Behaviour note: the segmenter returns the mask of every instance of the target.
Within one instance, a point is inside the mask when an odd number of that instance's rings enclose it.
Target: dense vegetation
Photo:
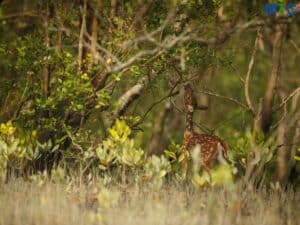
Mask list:
[[[122,198],[113,189],[134,187],[134,191],[124,199],[134,204],[138,195],[145,199],[168,195],[166,189],[170,188],[170,197],[178,195],[180,200],[192,205],[191,210],[200,209],[191,199],[204,201],[207,225],[212,217],[210,213],[214,204],[197,192],[212,186],[218,188],[226,186],[231,188],[218,195],[214,189],[206,194],[223,198],[227,194],[236,199],[229,203],[222,203],[218,209],[225,213],[228,205],[240,204],[237,210],[239,215],[249,210],[251,216],[257,203],[251,194],[248,200],[242,190],[270,190],[275,194],[280,190],[291,190],[283,194],[288,202],[292,198],[300,183],[300,107],[299,103],[300,91],[299,63],[300,55],[300,15],[290,16],[285,10],[272,17],[266,14],[264,5],[270,1],[248,1],[244,0],[218,1],[185,0],[180,1],[128,0],[70,0],[66,1],[54,0],[47,1],[39,0],[0,0],[0,201],[8,201],[2,193],[22,180],[26,185],[55,186],[50,192],[56,196],[56,184],[62,184],[69,194],[78,187],[76,193],[96,184],[98,206],[109,208]],[[187,83],[191,86],[198,103],[209,107],[204,111],[197,111],[194,118],[194,124],[199,132],[219,135],[229,146],[228,157],[230,163],[215,166],[210,172],[205,171],[193,155],[193,151],[188,154],[181,149],[185,124],[184,87]],[[279,218],[297,223],[292,211],[296,209],[291,201],[285,216]],[[239,219],[229,213],[225,222],[246,224],[247,218]],[[277,200],[267,200],[268,196],[262,191],[260,199],[268,204],[279,204]],[[182,161],[189,158],[189,166],[187,176],[182,170]],[[166,197],[162,197],[162,210],[168,210]],[[0,224],[5,224],[11,214],[7,212]],[[151,195],[143,195],[144,190],[153,190]],[[178,214],[178,221],[184,220],[184,214]],[[77,212],[68,206],[69,213]],[[187,192],[187,196],[179,196],[183,192]],[[33,204],[37,200],[27,200]],[[57,200],[50,197],[49,202]],[[0,205],[1,212],[5,205]],[[193,211],[188,216],[194,217]]]

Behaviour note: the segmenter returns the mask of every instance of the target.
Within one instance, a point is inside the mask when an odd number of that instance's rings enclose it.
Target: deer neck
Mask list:
[[[193,90],[190,84],[191,83],[189,83],[184,86],[184,97],[185,115],[185,133],[188,134],[192,134],[193,132],[193,118],[194,110],[196,109],[197,103],[194,95]]]
[[[193,112],[188,112],[186,113],[185,124],[185,131],[188,132],[193,132]]]

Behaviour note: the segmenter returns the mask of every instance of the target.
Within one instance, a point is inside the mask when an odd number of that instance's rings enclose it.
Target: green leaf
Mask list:
[[[183,154],[180,154],[178,161],[181,162],[186,158],[186,154],[182,153]]]
[[[300,161],[300,157],[298,156],[293,157],[296,159],[294,160]]]
[[[176,160],[177,158],[176,154],[173,152],[166,150],[163,152],[169,157],[172,159]]]

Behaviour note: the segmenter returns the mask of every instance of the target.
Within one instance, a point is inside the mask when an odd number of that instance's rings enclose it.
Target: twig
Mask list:
[[[209,128],[206,126],[202,124],[200,125],[199,123],[193,122],[196,126],[197,127],[201,130],[206,133],[213,134],[214,134],[214,130]]]
[[[148,109],[138,122],[133,125],[133,127],[135,127],[142,123],[145,119],[149,113],[154,107],[162,102],[166,99],[174,96],[179,94],[179,91],[174,91],[176,92],[170,93],[159,100],[153,103]]]
[[[280,125],[280,124],[287,116],[287,107],[286,103],[284,99],[284,94],[286,93],[279,92],[280,94],[281,100],[282,98],[282,103],[284,103],[283,108],[283,114],[282,116],[277,123],[271,126],[271,129],[275,128]]]
[[[174,103],[172,99],[170,99],[170,101],[175,109],[179,112],[183,114],[184,114],[184,110],[181,109],[177,107],[175,103]]]
[[[174,96],[179,94],[179,91],[177,91],[173,92],[178,85],[181,81],[181,77],[180,77],[173,86],[170,90],[168,95],[167,95],[161,99],[153,103],[143,116],[140,121],[139,121],[134,125],[138,124],[137,125],[144,121],[144,120],[147,115],[155,106],[163,101],[168,98],[170,98]]]
[[[164,30],[167,25],[168,25],[171,20],[172,22],[175,12],[175,11],[173,8],[168,14],[167,18],[165,20],[162,25],[155,30],[149,33],[146,33],[142,36],[136,38],[132,40],[127,40],[125,41],[120,45],[124,48],[130,47],[135,44],[145,41],[149,41],[154,43],[156,42],[153,42],[154,38],[153,37]]]
[[[295,50],[296,49],[298,53],[300,53],[300,49],[295,42],[296,41],[290,40],[290,42],[293,46],[294,48],[295,46]]]
[[[225,96],[220,95],[213,92],[207,91],[197,91],[197,92],[209,95],[210,96],[211,96],[224,99],[228,100],[234,103],[247,110],[248,111],[250,110],[248,106],[231,97]]]
[[[280,148],[284,146],[296,146],[300,144],[300,142],[294,142],[296,143],[284,144],[278,144],[276,147],[276,148]]]
[[[22,109],[22,108],[26,101],[28,101],[30,98],[30,96],[26,97],[25,96],[29,87],[29,80],[30,80],[28,76],[27,80],[26,85],[23,92],[19,102],[20,102],[19,106],[15,112],[13,118],[14,119],[16,119],[19,115]]]
[[[70,139],[74,147],[83,152],[84,152],[84,150],[79,144],[75,142],[75,139],[71,133],[68,129],[67,126],[63,125],[64,129],[67,134],[67,135]]]
[[[282,108],[289,100],[297,94],[298,94],[298,91],[300,94],[300,87],[299,87],[295,89],[288,97],[284,99],[280,105],[275,109],[274,110],[273,112],[275,112]]]
[[[231,121],[236,118],[236,115],[238,115],[244,112],[242,111],[240,111],[234,114],[234,115],[227,119],[223,121],[214,127],[212,129],[213,132],[218,129],[218,128],[222,126],[228,122]]]

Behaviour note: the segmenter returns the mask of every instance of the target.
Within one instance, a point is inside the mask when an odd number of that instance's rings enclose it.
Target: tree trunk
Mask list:
[[[85,46],[84,39],[85,39],[84,37],[86,30],[86,22],[87,4],[87,0],[83,0],[83,4],[82,13],[80,21],[80,31],[79,35],[78,52],[78,71],[80,72],[82,69],[82,65],[84,57],[84,44]]]
[[[99,25],[97,17],[97,13],[96,10],[94,10],[93,17],[92,19],[90,31],[91,35],[91,46],[90,50],[91,56],[91,61],[88,66],[88,69],[91,69],[93,65],[97,64],[98,54],[97,50],[98,34],[98,29]]]
[[[161,111],[157,120],[155,120],[155,124],[153,130],[153,132],[149,146],[149,155],[155,154],[158,155],[162,154],[164,149],[166,149],[168,143],[164,137],[165,137],[163,134],[166,121],[172,109],[172,108],[169,102],[168,102],[162,111]]]
[[[49,97],[50,93],[50,70],[48,62],[48,56],[46,55],[44,59],[45,60],[44,65],[42,70],[43,78],[43,83],[42,88],[46,97]],[[47,14],[46,18],[44,22],[44,33],[45,31],[44,41],[45,47],[48,49],[50,46],[49,26],[50,12],[49,6],[47,2]]]
[[[282,45],[284,37],[286,25],[283,25],[279,24],[277,25],[276,26],[276,31],[272,45],[273,46],[272,61],[272,65],[270,77],[269,77],[264,97],[263,101],[262,112],[262,117],[261,126],[263,132],[266,133],[269,131],[271,125],[273,120],[272,115],[272,111],[275,93],[280,73]]]
[[[110,14],[111,18],[115,17],[116,16],[117,8],[117,0],[111,0],[111,10]]]
[[[289,170],[288,172],[290,154],[289,149],[287,145],[286,134],[287,130],[286,117],[286,104],[284,107],[284,112],[285,112],[282,119],[279,124],[277,138],[278,145],[279,147],[278,151],[277,164],[277,181],[279,181],[281,185],[285,186],[286,182],[287,184]],[[282,91],[281,90],[280,95],[280,96],[283,102],[286,97],[286,94]]]

